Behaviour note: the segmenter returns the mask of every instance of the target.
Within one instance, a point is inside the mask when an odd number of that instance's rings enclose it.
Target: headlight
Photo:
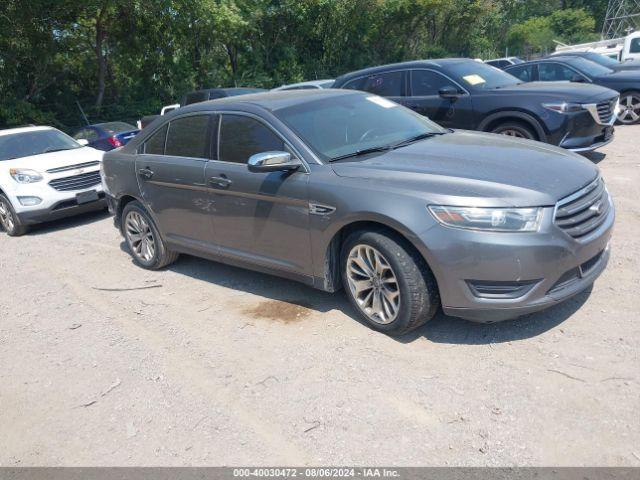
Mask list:
[[[466,229],[505,232],[530,232],[537,231],[540,225],[542,214],[542,208],[488,208],[441,206],[428,206],[429,210],[436,219],[441,223],[448,226]]]
[[[541,105],[547,109],[566,114],[567,113],[580,111],[584,109],[582,104],[566,102],[561,102],[557,103],[545,103]]]
[[[42,175],[38,172],[34,170],[28,169],[20,169],[10,168],[10,174],[16,182],[23,184],[35,183],[43,179]]]

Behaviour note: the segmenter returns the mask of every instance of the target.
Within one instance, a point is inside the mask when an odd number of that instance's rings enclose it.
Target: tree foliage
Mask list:
[[[335,76],[362,67],[411,59],[450,56],[481,57],[502,56],[508,47],[511,53],[532,54],[553,48],[553,40],[573,42],[592,38],[607,5],[605,0],[125,0],[3,0],[0,22],[0,127],[42,122],[67,130],[82,124],[81,107],[92,122],[115,119],[134,120],[145,114],[156,113],[163,104],[174,103],[183,93],[196,88],[223,86],[245,86],[272,87],[290,82]]]

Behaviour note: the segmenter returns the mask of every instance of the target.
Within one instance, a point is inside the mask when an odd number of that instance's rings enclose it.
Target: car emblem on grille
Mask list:
[[[598,202],[594,204],[589,207],[589,211],[593,212],[595,215],[599,215],[602,213],[603,205],[601,201],[598,201]]]
[[[84,173],[85,171],[84,169],[80,168],[81,169],[77,169],[75,172],[75,174],[79,174],[77,175]]]

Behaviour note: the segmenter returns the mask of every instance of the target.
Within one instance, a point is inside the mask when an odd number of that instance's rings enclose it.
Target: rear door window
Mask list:
[[[534,65],[529,65],[525,66],[518,66],[510,68],[506,71],[510,74],[516,77],[525,82],[530,82],[534,80]]]
[[[165,155],[205,159],[209,157],[209,141],[208,129],[211,118],[211,115],[193,115],[179,118],[170,122],[166,142]]]
[[[349,81],[342,86],[341,88],[345,89],[356,90],[362,90],[362,86],[364,82],[365,78],[361,77]]]
[[[574,77],[578,75],[574,70],[564,65],[557,63],[540,63],[538,66],[539,76],[539,80],[544,81],[571,81]]]
[[[168,127],[168,124],[166,124],[158,130],[145,142],[144,153],[154,155],[163,155],[164,151],[166,135]]]
[[[249,157],[255,154],[270,151],[283,151],[285,147],[282,139],[263,123],[253,118],[241,115],[226,114],[222,116],[220,131],[219,147],[220,155],[219,160],[236,163],[247,163]]]
[[[404,71],[396,71],[374,75],[367,77],[364,83],[362,90],[381,96],[392,97],[404,96]]]

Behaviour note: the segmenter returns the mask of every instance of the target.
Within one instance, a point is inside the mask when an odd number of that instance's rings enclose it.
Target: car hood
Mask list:
[[[528,82],[500,88],[492,91],[503,94],[526,95],[547,96],[545,97],[559,99],[564,101],[581,103],[596,102],[612,97],[615,93],[608,89],[597,85],[567,82]]]
[[[32,169],[41,172],[55,168],[66,167],[82,163],[102,160],[103,152],[90,147],[77,148],[77,149],[46,153],[37,155],[9,160],[1,162],[3,167]]]
[[[639,70],[640,68],[640,60],[631,60],[623,62],[622,62],[618,65],[616,65],[612,68],[616,71],[633,70]]]
[[[582,188],[597,177],[598,169],[593,163],[578,155],[543,143],[491,134],[458,130],[453,133],[434,137],[395,150],[331,163],[332,168],[338,176],[365,179],[373,189],[395,190],[400,194],[409,190],[422,195],[430,201],[453,205],[476,206],[549,206]]]
[[[610,74],[599,77],[597,78],[607,82],[618,82],[631,83],[636,82],[640,88],[640,70],[630,69],[632,70],[617,70]]]

